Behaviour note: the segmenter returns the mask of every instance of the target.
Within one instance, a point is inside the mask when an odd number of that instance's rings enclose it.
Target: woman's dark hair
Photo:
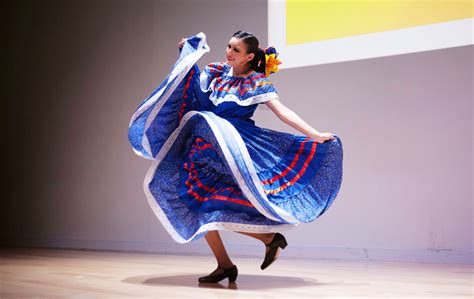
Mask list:
[[[255,71],[265,74],[266,63],[265,54],[264,50],[259,47],[259,42],[257,38],[250,32],[239,30],[233,34],[233,37],[240,39],[247,45],[247,54],[254,53],[254,57],[249,63],[249,67]]]

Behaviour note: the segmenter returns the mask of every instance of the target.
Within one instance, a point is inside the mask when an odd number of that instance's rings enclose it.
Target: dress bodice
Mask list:
[[[272,99],[278,99],[278,94],[272,83],[263,73],[255,72],[245,77],[237,76],[233,76],[233,69],[229,64],[222,62],[215,62],[207,65],[201,73],[200,78],[200,87],[202,91],[209,93],[209,99],[212,103],[211,107],[211,111],[220,116],[226,118],[239,118],[247,120],[253,115],[259,103],[263,103]]]

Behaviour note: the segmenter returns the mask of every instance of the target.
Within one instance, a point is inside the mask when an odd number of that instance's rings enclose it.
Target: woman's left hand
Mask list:
[[[314,134],[310,136],[307,137],[311,137],[310,138],[315,140],[319,143],[322,143],[328,140],[335,140],[336,138],[334,137],[332,133],[326,132],[324,133],[322,133]]]

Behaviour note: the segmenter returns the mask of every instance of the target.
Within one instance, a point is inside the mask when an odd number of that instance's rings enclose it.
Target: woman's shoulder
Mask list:
[[[204,71],[209,74],[221,74],[228,71],[231,67],[231,66],[224,62],[211,62],[205,66]]]
[[[213,88],[213,87],[215,83],[215,79],[221,77],[226,73],[229,71],[230,67],[231,66],[223,62],[211,62],[205,66],[202,72],[201,72],[199,80],[200,80],[200,86],[202,91],[206,92]]]
[[[200,80],[204,85],[209,86],[210,83],[215,79],[224,75],[229,72],[231,66],[223,62],[213,62],[206,64],[200,75]]]
[[[255,73],[256,75],[254,78],[255,83],[254,85],[258,86],[258,89],[260,93],[277,92],[277,91],[273,83],[265,74],[261,73]]]

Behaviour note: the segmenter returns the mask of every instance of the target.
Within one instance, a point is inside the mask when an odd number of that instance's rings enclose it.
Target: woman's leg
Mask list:
[[[227,252],[221,239],[218,231],[216,230],[211,230],[213,231],[208,231],[208,232],[205,236],[205,238],[216,258],[217,262],[220,267],[228,268],[233,266],[233,264]]]
[[[216,258],[218,266],[226,268],[233,266],[233,264],[226,250],[219,233],[217,230],[208,231],[208,232],[205,236],[205,238]],[[244,234],[255,238],[261,241],[266,245],[270,243],[275,235],[275,233],[259,233],[241,232],[239,231],[238,233]],[[213,273],[217,272],[218,270],[217,268]],[[267,247],[266,252],[270,249]],[[278,251],[276,255],[277,257],[279,252]]]

